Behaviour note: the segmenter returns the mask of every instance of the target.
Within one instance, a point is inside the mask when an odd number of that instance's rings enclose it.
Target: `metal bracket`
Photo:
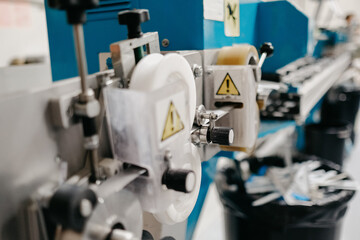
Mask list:
[[[77,101],[78,103],[78,99],[80,92],[80,90],[74,92],[69,94],[63,95],[56,99],[52,99],[50,102],[52,118],[52,121],[55,127],[63,128],[66,129],[70,127],[72,125],[79,122],[80,118],[76,117],[74,106]]]
[[[129,39],[114,43],[110,45],[111,55],[113,65],[115,72],[115,76],[119,78],[123,81],[123,85],[126,89],[128,86],[128,82],[131,76],[132,71],[136,64],[135,59],[134,52],[134,48],[146,46],[146,54],[156,53],[160,53],[159,38],[157,32],[149,32],[151,33],[146,33],[140,38]]]

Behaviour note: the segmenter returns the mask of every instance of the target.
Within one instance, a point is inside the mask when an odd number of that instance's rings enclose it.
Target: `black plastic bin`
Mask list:
[[[359,109],[360,103],[360,87],[354,83],[349,81],[339,86],[334,88],[333,88],[327,93],[322,104],[321,109],[321,122],[329,124],[339,122],[348,122],[352,124],[352,128],[354,126],[357,114]],[[354,143],[355,135],[354,130],[352,130],[352,140]]]
[[[345,155],[345,146],[346,140],[350,139],[352,131],[352,125],[347,122],[334,122],[330,123],[311,124],[305,126],[305,153],[311,155],[315,155],[324,159],[330,160],[339,165],[342,166]]]
[[[317,205],[309,207],[303,206],[288,206],[282,201],[273,201],[267,204],[256,207],[252,207],[251,202],[263,196],[259,194],[253,195],[247,194],[241,176],[238,163],[234,163],[233,167],[228,166],[218,171],[215,180],[220,197],[224,207],[226,240],[339,240],[343,218],[346,212],[348,203],[356,191],[342,190],[337,191],[334,198],[325,200]],[[251,171],[256,173],[259,168],[263,165],[283,167],[283,159],[276,157],[261,158],[263,159],[251,158],[244,160],[249,162]],[[340,167],[332,162],[321,160],[321,169],[327,170],[337,170],[340,174]],[[297,161],[309,160],[310,157],[304,156],[293,159]],[[236,191],[230,186],[238,186]],[[315,156],[311,158],[315,160]]]

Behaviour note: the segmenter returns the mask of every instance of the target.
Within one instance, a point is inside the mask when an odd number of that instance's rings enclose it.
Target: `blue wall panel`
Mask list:
[[[302,57],[307,53],[308,31],[308,18],[299,11],[287,1],[265,2],[258,2],[258,0],[240,0],[240,37],[226,37],[224,33],[224,22],[203,19],[203,1],[181,0],[170,1],[166,0],[103,0],[101,8],[89,11],[88,21],[85,26],[85,38],[89,72],[93,73],[99,71],[98,52],[109,52],[109,45],[114,42],[125,39],[127,34],[126,28],[117,23],[117,12],[124,9],[135,8],[145,8],[150,10],[150,21],[143,24],[143,32],[155,31],[159,32],[160,41],[166,38],[170,43],[169,47],[160,49],[165,51],[180,50],[198,50],[228,46],[237,43],[249,43],[258,48],[263,42],[268,41],[272,42],[275,48],[275,55],[266,61],[263,67],[264,72],[273,72],[277,69],[298,58]],[[65,14],[59,11],[47,9],[47,17],[49,32],[49,42],[53,75],[53,80],[58,80],[78,76],[71,28],[65,23]]]
[[[89,73],[94,73],[99,71],[98,53],[103,52],[109,52],[109,46],[111,43],[126,39],[127,33],[126,27],[118,25],[117,14],[118,12],[125,9],[138,8],[138,0],[132,0],[131,2],[128,0],[107,0],[102,2],[100,8],[89,10],[87,17],[88,21],[84,26],[86,53],[88,63]],[[52,71],[53,81],[74,77],[78,75],[77,65],[74,44],[72,27],[67,24],[65,12],[46,7],[46,16],[47,20],[49,44],[51,65]]]
[[[308,35],[309,33],[308,28],[309,22],[306,16],[287,1],[278,1],[276,2],[263,2],[259,4],[258,15],[258,25],[257,29],[258,35],[258,40],[257,44],[258,46],[265,42],[272,42],[275,49],[274,56],[266,60],[263,67],[263,72],[275,72],[276,70],[297,59],[303,57],[307,54],[308,40]]]
[[[140,8],[149,9],[150,15],[150,21],[143,24],[143,30],[146,32],[151,32],[158,31],[159,33],[160,42],[165,38],[169,40],[170,44],[168,48],[161,48],[161,50],[169,51],[176,50],[203,49],[203,6],[202,1],[184,0],[151,0],[153,1],[145,0],[140,0]]]
[[[64,12],[51,9],[48,8],[46,12],[47,21],[48,29],[49,42],[50,56],[52,72],[53,80],[57,80],[72,77],[78,75],[76,59],[74,45],[72,29],[73,28],[66,23],[66,15]]]

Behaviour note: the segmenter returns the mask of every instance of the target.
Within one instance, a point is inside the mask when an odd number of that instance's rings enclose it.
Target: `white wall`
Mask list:
[[[8,65],[9,61],[15,57],[36,56],[42,55],[47,56],[49,55],[46,22],[43,0],[24,0],[20,1],[16,0],[0,0],[0,68]]]
[[[345,25],[345,21],[344,19],[347,14],[352,13],[360,17],[360,1],[356,0],[336,0],[332,1],[324,1],[322,10],[320,14],[319,22],[320,26],[325,26],[336,27]],[[306,0],[305,8],[305,12],[312,13],[312,17],[315,13],[315,10],[317,5],[316,1],[312,1]],[[329,16],[332,12],[333,16],[329,22]]]
[[[328,0],[326,1],[324,0],[322,11],[321,10],[320,15],[319,22],[320,26],[335,27],[346,25],[344,20],[345,16],[349,13],[354,13],[360,20],[360,0],[334,0],[332,1]],[[306,14],[311,17],[314,17],[315,15],[318,3],[316,0],[287,0],[294,4]],[[333,10],[337,10],[336,11],[330,21],[328,21],[328,16]],[[266,1],[275,1],[273,0],[263,0]]]

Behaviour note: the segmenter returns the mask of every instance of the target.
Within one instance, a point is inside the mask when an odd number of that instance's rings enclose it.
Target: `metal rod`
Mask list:
[[[90,154],[89,158],[90,162],[90,166],[91,174],[96,180],[100,178],[99,174],[98,165],[99,164],[98,153],[97,149],[93,149],[89,151]]]
[[[263,53],[260,58],[258,65],[259,68],[261,68],[267,56],[267,53]]]
[[[87,95],[88,86],[87,85],[87,78],[88,72],[86,56],[84,39],[83,26],[82,24],[76,24],[73,26],[74,34],[75,48],[77,59],[79,73],[81,82],[81,86],[82,94]],[[94,149],[90,149],[89,152],[89,157],[91,174],[94,178],[94,180],[95,180],[99,179],[99,175],[98,166],[99,162],[98,155],[98,147],[97,145]],[[86,118],[83,118],[83,124],[85,124],[85,121],[90,120]]]
[[[87,88],[87,78],[88,72],[86,56],[85,49],[83,26],[82,24],[76,24],[74,25],[73,26],[74,34],[75,48],[77,59],[79,73],[81,81],[81,85],[82,93],[86,94]]]

